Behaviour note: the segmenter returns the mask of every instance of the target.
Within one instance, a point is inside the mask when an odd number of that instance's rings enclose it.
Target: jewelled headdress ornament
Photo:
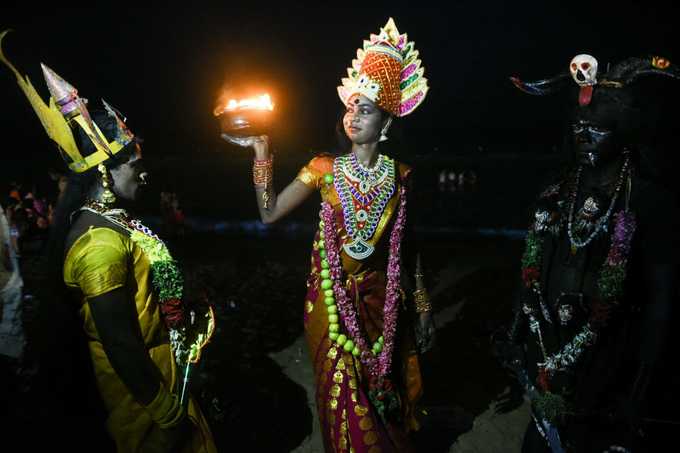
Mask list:
[[[117,127],[116,136],[110,143],[92,119],[86,106],[86,100],[78,96],[77,90],[47,66],[41,63],[43,74],[50,93],[49,105],[45,103],[32,85],[27,76],[23,76],[6,57],[2,50],[2,41],[10,30],[5,30],[0,35],[0,60],[15,73],[18,83],[41,122],[47,134],[58,146],[70,169],[78,174],[94,167],[112,157],[119,152],[134,139],[134,135],[125,125],[125,120],[120,117],[114,108],[102,100],[106,112],[116,120]],[[96,151],[86,156],[82,155],[78,148],[71,127],[78,127],[82,129],[95,146]]]
[[[362,48],[357,50],[357,58],[352,61],[352,65],[348,70],[348,77],[342,79],[342,85],[338,87],[338,93],[345,106],[353,95],[362,94],[384,110],[397,117],[402,117],[411,113],[422,103],[429,89],[417,51],[413,42],[408,42],[406,34],[400,34],[391,17],[378,35],[371,34],[369,40],[365,40]]]
[[[628,86],[643,76],[652,75],[658,75],[676,79],[680,79],[680,69],[665,58],[659,56],[637,57],[629,58],[612,66],[602,77],[598,78],[598,62],[593,56],[586,54],[581,54],[572,59],[569,66],[569,70],[551,78],[530,82],[525,82],[516,77],[510,77],[513,84],[525,93],[542,96],[557,92],[569,86],[572,79],[579,87],[579,95],[578,99],[579,105],[583,107],[590,104],[595,89],[606,88],[619,89]]]

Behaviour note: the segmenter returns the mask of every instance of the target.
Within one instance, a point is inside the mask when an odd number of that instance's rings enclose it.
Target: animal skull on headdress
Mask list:
[[[598,62],[593,56],[586,54],[580,54],[573,58],[570,64],[570,71],[573,78],[576,83],[581,86],[592,86],[598,83],[596,78],[598,69]]]

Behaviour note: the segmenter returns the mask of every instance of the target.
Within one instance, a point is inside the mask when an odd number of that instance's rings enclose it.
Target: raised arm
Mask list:
[[[269,149],[269,142],[267,136],[251,137],[235,137],[222,133],[222,138],[233,144],[245,147],[253,147],[255,154],[253,169],[253,178],[256,194],[256,198],[261,220],[264,224],[271,224],[286,216],[308,198],[315,191],[297,179],[292,182],[278,194],[273,189],[273,155]]]

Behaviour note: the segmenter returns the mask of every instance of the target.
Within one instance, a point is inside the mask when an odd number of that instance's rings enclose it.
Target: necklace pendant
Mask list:
[[[570,249],[572,257],[573,256],[575,256],[577,252],[578,249],[577,249],[576,245],[572,243]]]
[[[590,220],[594,219],[598,215],[600,211],[599,204],[595,199],[595,198],[591,196],[586,199],[580,213],[581,217]]]
[[[358,238],[343,245],[343,248],[346,254],[352,258],[358,260],[362,260],[366,258],[372,254],[374,250],[374,246],[366,242],[360,238]]]
[[[574,315],[574,307],[569,304],[561,304],[558,309],[558,314],[560,321],[561,326],[567,326],[572,319]]]
[[[356,217],[357,221],[361,223],[366,222],[367,219],[368,221],[368,213],[363,209],[361,209],[356,212]]]

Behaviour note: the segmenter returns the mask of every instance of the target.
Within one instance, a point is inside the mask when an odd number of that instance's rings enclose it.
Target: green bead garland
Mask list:
[[[354,344],[352,340],[349,339],[344,343],[343,348],[346,352],[351,352],[354,348]]]
[[[332,280],[331,280],[327,278],[325,279],[323,279],[321,283],[321,287],[323,290],[327,290],[331,288],[332,288],[333,284]]]
[[[327,307],[329,326],[329,339],[335,342],[347,352],[352,354],[354,357],[358,357],[361,352],[358,346],[344,334],[339,333],[340,329],[338,311],[332,287],[333,283],[330,273],[330,267],[326,258],[326,254],[323,231],[320,231],[320,240],[318,242],[319,253],[322,258],[320,276],[322,278],[321,285],[324,296],[324,303]],[[374,355],[379,355],[383,348],[384,337],[380,336],[371,348]],[[324,176],[325,181],[330,175],[330,182],[327,181],[328,184],[332,183],[332,175],[328,174]],[[323,230],[324,222],[320,220],[319,225],[320,229]]]

